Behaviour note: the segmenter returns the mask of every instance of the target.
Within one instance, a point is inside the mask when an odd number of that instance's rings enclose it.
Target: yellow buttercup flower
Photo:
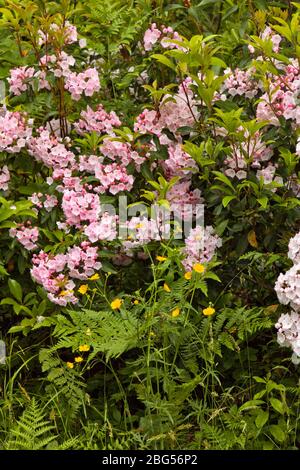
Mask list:
[[[186,280],[190,280],[192,277],[192,272],[186,272],[184,275],[184,277]]]
[[[163,288],[165,291],[169,293],[170,291],[171,293],[171,290],[167,283],[164,283]]]
[[[83,295],[86,294],[86,293],[88,289],[88,285],[84,284],[86,285],[81,285],[78,290],[79,293]]]
[[[80,356],[76,356],[78,357],[75,357],[75,362],[78,363],[82,362],[83,360],[84,359]]]
[[[66,296],[70,294],[73,294],[73,290],[62,290],[59,294],[59,296],[63,296],[62,297]]]
[[[100,277],[98,273],[96,273],[90,277],[89,280],[94,281],[99,279]]]
[[[74,364],[71,362],[67,362],[66,364],[68,368],[73,369],[74,368]]]
[[[90,346],[86,344],[82,345],[79,346],[79,351],[82,352],[86,352],[90,350]]]
[[[174,318],[178,317],[180,313],[180,309],[179,308],[175,308],[171,313],[171,316]]]
[[[197,263],[193,266],[193,270],[198,273],[202,273],[206,270],[205,269],[204,265],[200,264],[201,263]]]
[[[208,307],[203,310],[203,314],[206,316],[210,316],[214,314],[215,313],[215,309],[212,307],[210,306]]]
[[[139,304],[139,300],[135,299],[134,302],[135,305],[138,305]]]
[[[115,310],[120,308],[122,304],[122,299],[117,298],[115,299],[110,303],[112,304],[110,304],[112,309]]]
[[[156,256],[156,260],[160,262],[166,261],[167,259],[167,257],[161,256]]]

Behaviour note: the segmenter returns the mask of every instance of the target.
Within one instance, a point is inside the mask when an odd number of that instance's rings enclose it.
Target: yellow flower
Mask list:
[[[175,308],[171,313],[171,315],[173,318],[178,317],[180,313],[180,309],[179,308]]]
[[[190,280],[192,277],[192,272],[186,272],[184,275],[184,277],[186,280]]]
[[[110,303],[112,304],[110,304],[112,309],[115,310],[120,308],[122,304],[122,299],[117,298],[115,299]]]
[[[88,289],[88,285],[81,285],[78,290],[79,293],[83,295],[86,294],[86,293]]]
[[[73,369],[74,368],[74,364],[71,362],[67,362],[66,364],[68,368]]]
[[[135,299],[134,302],[135,305],[138,305],[139,304],[139,300]]]
[[[156,256],[156,260],[160,262],[166,261],[167,259],[167,257],[161,256]]]
[[[206,316],[210,316],[214,314],[215,313],[215,309],[212,307],[210,306],[208,307],[203,310],[203,314]]]
[[[90,277],[89,280],[94,281],[99,279],[100,277],[98,273],[96,273]]]
[[[78,363],[82,362],[83,360],[83,358],[79,356],[75,357],[75,362]]]
[[[82,345],[79,346],[79,351],[82,352],[86,352],[90,350],[90,346],[86,344]]]
[[[206,270],[205,269],[204,265],[200,264],[201,263],[197,263],[193,266],[193,270],[198,273],[202,273]]]
[[[171,290],[167,283],[164,283],[163,288],[166,292],[171,292]]]
[[[59,296],[66,296],[70,294],[73,294],[73,291],[71,290],[62,290],[59,294]]]

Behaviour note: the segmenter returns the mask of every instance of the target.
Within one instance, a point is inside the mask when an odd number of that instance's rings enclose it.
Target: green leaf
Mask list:
[[[281,414],[283,414],[285,413],[285,409],[284,405],[281,401],[276,398],[272,398],[274,397],[270,398],[270,402],[275,411],[276,411]]]
[[[226,185],[231,188],[234,193],[235,191],[235,189],[228,177],[222,173],[218,171],[213,171],[213,175],[214,173],[216,176],[215,180],[216,179],[222,182]]]
[[[258,198],[257,200],[260,205],[265,209],[267,208],[268,203],[268,199],[265,195],[264,197]]]
[[[20,284],[15,280],[13,279],[9,279],[8,284],[9,289],[12,295],[21,303],[22,301],[22,288]]]
[[[279,425],[271,425],[269,428],[269,430],[274,438],[279,442],[284,442],[285,438],[286,437],[284,432]]]
[[[225,196],[224,198],[223,196],[222,203],[224,208],[226,208],[229,203],[234,199],[236,199],[236,196]]]
[[[211,272],[207,272],[205,275],[205,279],[206,278],[212,279],[218,282],[221,282],[221,280],[215,273]]]
[[[159,62],[165,65],[175,71],[176,67],[172,61],[164,55],[160,54],[153,54],[151,57],[155,59]]]
[[[255,425],[256,423],[257,428],[261,429],[266,423],[268,420],[269,416],[269,412],[267,411],[260,410],[255,420]]]
[[[250,409],[253,409],[258,407],[263,404],[265,404],[265,401],[261,400],[250,400],[243,404],[239,409],[240,412]]]

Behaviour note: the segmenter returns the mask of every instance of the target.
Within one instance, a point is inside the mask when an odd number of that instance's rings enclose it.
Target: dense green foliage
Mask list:
[[[116,132],[120,142],[131,142],[141,155],[153,136],[132,131],[136,117],[146,108],[158,111],[162,102],[187,76],[192,78],[201,109],[193,128],[179,128],[184,151],[196,162],[197,168],[192,177],[194,188],[200,188],[205,202],[205,225],[213,226],[222,243],[215,257],[206,264],[204,273],[193,270],[189,280],[182,265],[182,241],[152,241],[143,247],[145,257],[127,264],[115,262],[120,244],[101,246],[101,268],[99,276],[80,283],[89,287],[76,305],[59,306],[49,300],[43,286],[34,282],[30,274],[33,254],[9,235],[9,230],[25,220],[38,221],[43,250],[54,255],[66,252],[73,244],[81,241],[82,229],[65,231],[55,225],[60,218],[59,206],[37,215],[28,197],[35,193],[55,194],[46,182],[50,170],[24,150],[18,153],[0,152],[0,167],[8,164],[11,176],[9,193],[0,191],[0,279],[1,283],[0,334],[6,345],[6,363],[0,365],[0,448],[32,450],[45,449],[265,449],[298,449],[300,444],[299,417],[300,398],[299,368],[290,361],[291,352],[277,343],[275,324],[287,307],[280,305],[274,287],[279,274],[292,266],[287,254],[289,239],[298,232],[300,225],[299,199],[286,184],[299,171],[299,156],[295,150],[299,133],[287,119],[281,118],[278,127],[256,120],[258,97],[249,99],[239,96],[215,101],[215,95],[224,83],[226,67],[246,69],[255,61],[256,77],[266,88],[269,75],[277,75],[276,60],[286,63],[290,57],[300,60],[300,22],[296,13],[300,6],[288,1],[243,0],[156,0],[19,1],[1,0],[0,5],[0,78],[6,83],[12,68],[37,64],[38,31],[62,17],[75,25],[81,38],[87,38],[88,49],[75,47],[71,53],[79,63],[91,64],[99,70],[101,89],[94,95],[77,101],[63,94],[59,81],[51,83],[51,90],[38,90],[37,83],[19,96],[7,91],[3,103],[9,111],[26,112],[36,129],[54,119],[64,120],[65,129],[78,120],[82,109],[102,103],[106,111],[115,111],[123,123]],[[246,179],[229,178],[224,171],[224,162],[233,149],[260,133],[264,132],[264,142],[272,147],[283,186],[274,180],[269,186],[257,178],[249,166]],[[168,192],[178,180],[165,180],[155,162],[166,160],[166,147],[154,136],[156,148],[136,176],[134,188],[127,194],[129,205],[137,202],[166,204]],[[185,50],[157,48],[147,53],[141,46],[145,32],[153,22],[171,27],[184,37]],[[72,146],[82,155],[95,155],[104,137],[94,132],[78,135],[71,130]],[[273,52],[269,41],[262,41],[260,35],[268,24],[284,37],[281,53]],[[262,62],[249,55],[249,43],[263,56]],[[116,203],[116,195],[100,195],[101,202]],[[120,309],[111,305],[115,299],[122,299]],[[225,129],[227,138],[215,132],[216,128]],[[216,312],[209,316],[202,312],[210,307]],[[135,169],[129,166],[129,174],[135,174]],[[61,102],[65,98],[63,115]]]

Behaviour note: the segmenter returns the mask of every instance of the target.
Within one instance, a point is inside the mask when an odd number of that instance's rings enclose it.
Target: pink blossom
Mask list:
[[[173,144],[168,147],[169,158],[163,161],[162,165],[168,177],[178,176],[182,177],[190,175],[198,168],[196,162],[192,157],[182,150],[182,146],[179,144]]]
[[[116,239],[117,236],[116,223],[119,217],[110,215],[106,211],[101,217],[99,221],[91,223],[85,227],[84,233],[92,243],[94,243],[100,240],[108,240],[110,241]]]
[[[26,225],[19,224],[19,226],[15,228],[11,228],[9,231],[9,235],[12,237],[17,239],[25,248],[26,249],[30,251],[35,249],[37,248],[37,244],[36,243],[38,239],[39,235],[39,231],[38,227],[31,227],[31,223],[27,223],[27,227]]]
[[[210,226],[204,228],[200,226],[196,226],[198,227],[191,229],[189,236],[185,239],[185,246],[182,252],[185,256],[185,258],[182,263],[187,272],[188,271],[192,270],[194,264],[199,263],[203,263],[211,261],[214,255],[215,255],[216,249],[222,245],[222,239],[215,234],[213,228]]]
[[[7,191],[8,189],[8,183],[10,180],[10,173],[7,166],[5,165],[1,168],[0,169],[0,190]]]
[[[146,51],[150,51],[160,38],[162,34],[160,30],[157,28],[156,23],[153,23],[149,29],[145,32],[144,37],[144,47]]]
[[[9,87],[9,91],[15,95],[18,96],[23,92],[27,90],[28,88],[28,83],[33,77],[35,73],[34,67],[30,67],[24,66],[23,67],[19,67],[17,68],[11,69],[10,74],[10,78],[7,79],[10,86]]]
[[[25,116],[18,112],[11,112],[7,111],[4,116],[0,116],[0,151],[5,151],[11,153],[18,153],[26,144],[30,138],[32,133],[32,128],[28,127],[26,121]]]
[[[80,191],[65,189],[63,195],[62,203],[62,207],[66,220],[67,224],[71,225],[75,225],[76,227],[80,227],[81,222],[85,221],[94,222],[98,220],[100,212],[100,203],[99,196],[95,194],[87,192],[83,187]]]
[[[75,155],[71,151],[67,150],[61,139],[57,138],[50,134],[50,132],[44,129],[39,129],[39,133],[37,137],[32,137],[29,142],[28,147],[29,153],[37,159],[35,160],[41,161],[45,165],[50,168],[57,169],[65,168],[69,166],[72,168],[75,164]]]
[[[80,73],[71,72],[66,75],[65,88],[67,90],[71,93],[71,97],[76,101],[78,101],[83,93],[88,97],[92,96],[96,92],[100,91],[100,83],[98,73],[95,68],[90,68]]]
[[[93,131],[99,134],[105,133],[106,134],[111,134],[114,127],[118,127],[122,124],[115,112],[107,113],[100,103],[97,107],[96,111],[93,111],[88,105],[86,111],[82,111],[80,115],[81,119],[76,123],[73,124],[78,133],[82,135],[86,132],[90,132]]]

